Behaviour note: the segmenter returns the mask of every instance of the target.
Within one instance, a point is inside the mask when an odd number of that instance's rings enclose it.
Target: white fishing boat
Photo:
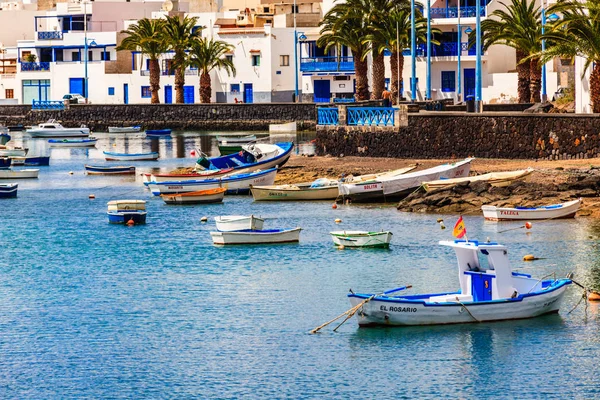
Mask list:
[[[293,147],[293,142],[284,142],[275,144],[261,143],[255,143],[246,145],[242,145],[242,150],[235,153],[218,157],[207,158],[203,156],[197,160],[195,170],[220,170],[228,168],[233,168],[237,170],[253,171],[261,169],[262,170],[275,167],[282,167],[290,158]]]
[[[7,148],[4,146],[0,146],[0,156],[3,157],[25,157],[28,151],[28,149],[19,147]]]
[[[104,156],[106,161],[153,161],[159,158],[159,152],[137,153],[120,153],[103,151]]]
[[[19,170],[9,169],[0,169],[0,179],[31,179],[38,178],[39,173],[39,169],[23,169]]]
[[[334,243],[339,246],[343,245],[345,247],[367,247],[388,248],[392,237],[392,232],[386,231],[375,232],[363,231],[332,231],[330,234]]]
[[[440,165],[435,167],[419,171],[393,176],[380,177],[370,181],[356,183],[350,182],[351,183],[340,182],[338,186],[339,188],[339,195],[344,199],[349,199],[353,202],[376,201],[386,201],[399,199],[404,197],[412,191],[420,186],[423,182],[445,178],[456,178],[468,176],[470,169],[472,158],[468,158],[458,162]]]
[[[217,203],[222,202],[226,191],[226,188],[216,188],[214,189],[204,190],[193,192],[170,195],[161,195],[161,197],[166,204],[178,205],[189,204],[200,204]]]
[[[146,208],[146,201],[140,200],[114,200],[107,203],[108,208],[107,213],[109,223],[118,224],[145,224],[147,215]]]
[[[258,244],[290,243],[299,242],[299,239],[301,228],[296,228],[294,229],[253,230],[229,232],[210,232],[214,244],[225,245]]]
[[[355,310],[359,326],[378,325],[425,325],[467,323],[529,318],[558,312],[567,286],[573,282],[569,279],[536,279],[527,274],[513,272],[510,265],[507,248],[497,243],[458,240],[454,241],[440,241],[441,245],[453,248],[457,256],[460,290],[455,292],[411,295],[396,295],[407,287],[396,288],[377,294],[361,294],[352,292],[347,296]]]
[[[257,217],[253,215],[247,216],[238,216],[234,215],[232,216],[221,216],[215,217],[215,221],[217,230],[223,232],[228,232],[246,230],[262,230],[264,223],[264,219]]]
[[[461,178],[445,179],[423,182],[423,186],[426,191],[450,187],[465,182],[479,182],[483,181],[489,183],[493,186],[498,187],[502,187],[507,186],[517,180],[524,179],[534,171],[533,167],[522,170],[501,172],[495,172],[474,176],[469,176]]]
[[[90,129],[84,125],[78,128],[66,128],[61,125],[57,120],[52,119],[44,123],[42,123],[37,126],[27,130],[26,132],[35,138],[38,137],[48,138],[59,137],[85,137],[90,135]]]
[[[140,126],[142,125],[136,125],[136,126],[116,127],[108,127],[108,132],[111,133],[131,133],[140,132],[142,127]]]
[[[145,185],[151,182],[162,182],[187,181],[213,179],[227,176],[233,173],[243,173],[247,171],[243,170],[235,170],[231,168],[220,170],[209,170],[199,171],[191,173],[177,174],[169,173],[171,174],[143,174],[143,180]]]
[[[486,220],[498,221],[509,220],[535,220],[556,219],[573,218],[580,207],[582,200],[579,199],[571,201],[557,204],[535,207],[516,207],[512,208],[506,207],[499,207],[487,205],[482,206],[483,215]]]

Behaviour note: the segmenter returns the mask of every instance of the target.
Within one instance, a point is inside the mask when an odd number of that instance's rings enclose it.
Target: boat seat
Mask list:
[[[232,157],[234,158],[231,158],[231,162],[232,161],[239,166],[243,166],[246,165],[246,164],[236,158]]]
[[[438,303],[455,303],[462,302],[460,303],[468,302],[472,302],[474,298],[470,295],[458,294],[452,294],[450,295],[433,296],[429,298],[429,302]]]

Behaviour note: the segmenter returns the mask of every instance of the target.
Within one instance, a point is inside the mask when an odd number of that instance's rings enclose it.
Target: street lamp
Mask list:
[[[88,2],[83,0],[84,10],[84,90],[85,104],[89,103],[88,102],[88,49],[87,28],[87,6]]]
[[[541,28],[542,40],[541,45],[542,55],[545,51],[545,39],[542,38],[545,32],[546,17],[545,10],[545,0],[541,0]],[[548,98],[546,88],[546,63],[542,63],[541,90],[541,99],[542,103],[547,102]],[[551,22],[556,22],[559,18],[557,14],[552,14],[546,18]]]
[[[427,39],[426,37],[427,45],[426,43],[427,49],[427,55],[426,78],[426,100],[432,100],[431,93],[431,14],[430,16],[431,10],[431,0],[427,0]]]
[[[295,70],[295,102],[299,102],[298,99],[299,93],[298,70],[298,51],[297,53],[298,46],[298,42],[301,41],[301,42],[307,39],[303,32],[296,32],[296,30],[294,30],[294,48]],[[294,15],[294,20],[295,18],[295,13]]]
[[[415,0],[411,0],[411,53],[411,102],[415,103],[416,97],[416,42],[415,19]]]
[[[462,95],[461,86],[461,64],[462,42],[462,29],[460,21],[461,15],[461,0],[458,0],[458,7],[457,11],[458,11],[457,15],[458,19],[457,28],[457,103],[461,103],[461,93]]]
[[[483,111],[482,92],[482,74],[481,33],[481,0],[477,0],[476,11],[476,82],[475,105],[475,111],[479,113]]]

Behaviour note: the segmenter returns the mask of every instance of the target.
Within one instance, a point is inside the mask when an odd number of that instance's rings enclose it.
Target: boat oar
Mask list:
[[[399,291],[408,289],[412,288],[412,285],[408,285],[400,287],[393,289],[388,290],[384,292],[382,293],[386,295],[389,294],[394,293]]]

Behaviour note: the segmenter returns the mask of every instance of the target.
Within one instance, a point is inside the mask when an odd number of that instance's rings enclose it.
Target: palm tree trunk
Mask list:
[[[177,67],[175,71],[175,78],[174,82],[176,94],[176,103],[184,103],[184,92],[183,88],[185,83],[185,69],[182,67]]]
[[[361,60],[360,56],[355,55],[353,58],[354,62],[356,78],[356,101],[363,101],[369,99],[368,82],[368,65],[366,60]]]
[[[385,70],[384,57],[383,53],[377,54],[373,51],[372,77],[373,81],[373,91],[371,97],[371,99],[377,100],[382,98],[382,93],[385,87]]]
[[[200,101],[202,103],[210,103],[212,90],[211,87],[211,81],[210,74],[202,71],[200,79],[200,89],[199,87]]]
[[[529,102],[530,98],[530,88],[529,84],[530,80],[530,66],[528,61],[520,63],[526,56],[523,51],[517,50],[516,55],[518,82],[518,103],[525,103]]]
[[[149,59],[149,78],[151,94],[151,104],[159,104],[160,102],[158,94],[160,87],[160,68],[158,59]]]
[[[392,104],[396,105],[399,98],[399,91],[402,86],[402,75],[404,63],[404,57],[401,52],[392,52],[390,57],[391,77],[391,82]]]
[[[594,67],[590,76],[590,98],[592,105],[592,113],[600,113],[600,60],[595,60]]]
[[[530,61],[530,101],[533,103],[537,103],[541,102],[541,98],[540,94],[541,88],[541,67],[539,63],[539,59],[533,57]]]

